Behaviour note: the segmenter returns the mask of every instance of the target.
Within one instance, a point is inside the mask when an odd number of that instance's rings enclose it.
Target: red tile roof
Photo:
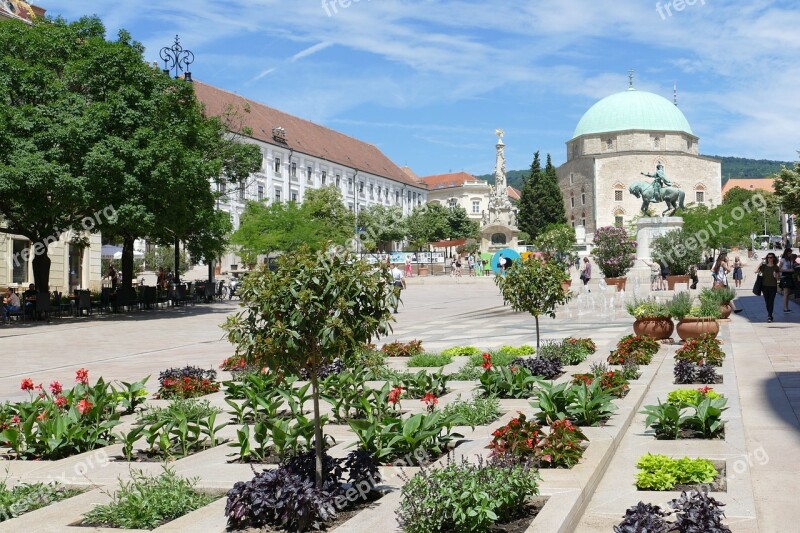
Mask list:
[[[409,176],[380,151],[377,147],[341,133],[267,106],[263,104],[201,82],[194,81],[194,89],[198,100],[204,105],[207,114],[213,116],[221,116],[229,105],[239,111],[249,106],[249,113],[242,113],[242,125],[252,129],[251,137],[273,145],[282,145],[291,150],[338,164],[348,168],[359,170],[409,185],[421,188],[426,187]],[[273,128],[283,128],[285,132],[285,142],[276,141],[273,137]]]
[[[476,177],[462,171],[460,172],[443,174],[428,176],[420,178],[420,181],[427,185],[429,190],[463,186],[466,181],[480,181]]]
[[[513,187],[509,186],[507,188],[507,193],[510,199],[517,201],[520,200],[521,196],[521,192],[517,189]]]
[[[738,187],[748,190],[762,190],[774,192],[774,178],[730,178],[724,185],[722,189],[722,194],[723,196],[733,188]]]

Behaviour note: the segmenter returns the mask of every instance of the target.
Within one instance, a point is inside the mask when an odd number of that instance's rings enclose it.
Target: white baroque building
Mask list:
[[[248,179],[246,185],[234,191],[219,191],[225,193],[218,208],[230,214],[234,229],[238,228],[241,215],[248,201],[271,202],[302,201],[307,190],[333,185],[340,189],[346,206],[355,211],[372,204],[399,205],[407,216],[417,206],[427,202],[427,190],[425,185],[402,170],[373,145],[216,87],[195,81],[194,88],[198,99],[205,107],[206,115],[221,116],[232,110],[237,114],[242,126],[250,129],[250,136],[242,136],[242,141],[256,144],[262,152],[262,168]],[[222,260],[221,271],[227,270],[239,259],[228,257]]]
[[[489,183],[463,171],[462,172],[450,173],[421,177],[420,181],[426,185],[428,189],[427,197],[429,202],[436,202],[446,207],[452,207],[459,206],[465,209],[469,218],[482,223],[484,216],[489,210],[489,200],[491,193],[491,187]],[[512,202],[518,202],[521,193],[510,185],[507,189],[507,193]]]
[[[629,185],[636,180],[652,183],[652,179],[642,176],[641,172],[654,173],[658,164],[663,164],[666,175],[674,184],[685,191],[685,204],[704,204],[712,207],[721,203],[721,161],[699,155],[699,139],[693,132],[686,118],[676,104],[656,94],[636,90],[632,85],[628,90],[611,95],[594,104],[581,118],[572,137],[567,143],[567,161],[556,170],[564,199],[568,222],[577,228],[584,227],[590,242],[597,228],[612,225],[622,226],[641,213],[641,201],[628,192]],[[652,210],[660,214],[666,204],[651,204]]]

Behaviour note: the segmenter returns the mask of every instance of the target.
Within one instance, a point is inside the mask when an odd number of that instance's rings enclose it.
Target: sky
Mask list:
[[[677,83],[679,105],[699,139],[700,153],[795,161],[800,144],[800,30],[800,5],[794,0],[669,0],[665,1],[541,0],[206,0],[143,2],[136,0],[36,0],[51,15],[73,20],[85,15],[99,15],[113,40],[122,27],[146,47],[146,60],[157,61],[160,47],[171,46],[177,33],[183,46],[196,54],[191,73],[197,79],[374,144],[397,164],[410,166],[419,176],[458,171],[480,174],[493,172],[497,128],[504,129],[508,170],[529,168],[535,150],[551,154],[556,165],[566,160],[566,144],[582,114],[599,99],[628,88],[628,70],[633,68],[636,89],[657,93],[671,100]]]

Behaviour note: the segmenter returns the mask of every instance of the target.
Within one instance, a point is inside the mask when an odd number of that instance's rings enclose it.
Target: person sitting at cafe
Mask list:
[[[110,279],[112,290],[116,289],[118,281],[118,277],[117,272],[112,264],[110,264],[106,276]]]
[[[7,323],[9,322],[9,314],[15,312],[19,312],[21,308],[20,300],[18,296],[13,292],[12,288],[8,287],[4,295],[4,303],[3,314],[4,322]]]
[[[33,316],[35,309],[35,302],[37,293],[36,291],[35,284],[31,283],[26,291],[23,292],[22,296],[22,301],[24,301],[25,311],[26,316]]]

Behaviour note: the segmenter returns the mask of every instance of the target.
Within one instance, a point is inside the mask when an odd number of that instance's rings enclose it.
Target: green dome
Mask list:
[[[630,130],[669,131],[676,131],[693,134],[689,123],[678,107],[664,97],[651,93],[628,88],[628,90],[611,95],[594,104],[583,116],[576,127],[573,138],[585,135]]]

